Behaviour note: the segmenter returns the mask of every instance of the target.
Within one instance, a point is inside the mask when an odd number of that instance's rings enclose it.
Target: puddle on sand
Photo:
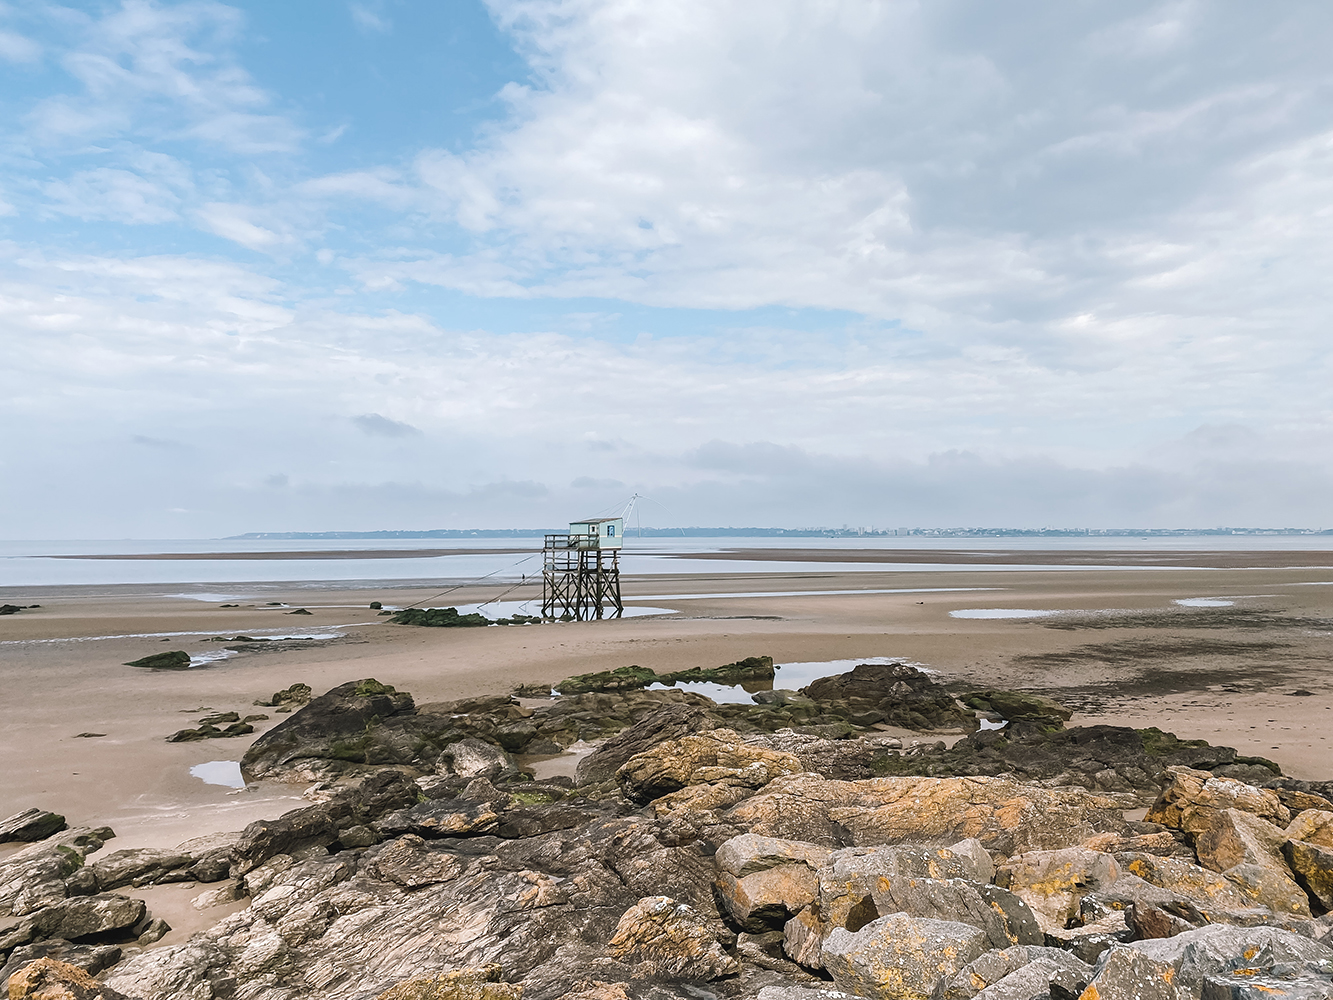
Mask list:
[[[234,788],[245,788],[246,784],[241,772],[240,763],[236,761],[211,761],[195,765],[190,768],[190,774],[209,784]]]
[[[1211,598],[1191,598],[1187,599],[1178,599],[1173,601],[1174,604],[1184,607],[1229,607],[1234,606],[1235,602],[1234,600]]]
[[[961,609],[949,612],[950,617],[962,619],[1020,619],[1046,617],[1062,613],[1054,610],[1028,609]]]
[[[820,678],[848,672],[860,664],[884,665],[894,663],[903,663],[930,672],[919,664],[901,658],[881,657],[863,657],[863,658],[775,664],[775,676],[773,682],[759,681],[736,685],[725,685],[708,682],[683,682],[673,685],[653,684],[647,690],[663,690],[674,689],[702,694],[719,703],[740,704],[753,704],[753,692],[780,689],[795,691]]]

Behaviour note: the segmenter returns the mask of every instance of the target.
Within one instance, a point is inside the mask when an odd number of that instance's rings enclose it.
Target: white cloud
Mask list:
[[[44,186],[44,193],[52,199],[54,211],[86,220],[107,220],[135,224],[163,223],[177,219],[180,198],[167,188],[129,171],[107,168],[97,168],[78,172],[65,181],[51,181]]]
[[[392,30],[392,23],[382,15],[382,3],[360,2],[352,0],[348,4],[348,9],[354,23],[360,30],[378,33],[386,33]]]
[[[34,41],[15,32],[0,30],[0,59],[15,63],[30,63],[38,61],[42,54],[41,46]]]
[[[250,217],[262,214],[260,210],[247,205],[214,202],[201,204],[194,215],[201,228],[253,250],[268,251],[293,243],[295,239],[289,234],[278,232],[252,221]]]

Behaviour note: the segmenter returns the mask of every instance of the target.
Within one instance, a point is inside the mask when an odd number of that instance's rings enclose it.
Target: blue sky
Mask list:
[[[0,0],[0,513],[10,537],[196,537],[245,531],[556,524],[639,491],[662,501],[654,516],[685,524],[1329,525],[1333,472],[1328,279],[1333,218],[1333,10],[1317,2],[1262,6],[1235,2],[944,3],[525,0],[53,3]]]

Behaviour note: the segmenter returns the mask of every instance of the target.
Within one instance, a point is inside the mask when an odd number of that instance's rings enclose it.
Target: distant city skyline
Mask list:
[[[296,531],[351,524],[556,525],[638,491],[654,498],[657,524],[1216,526],[1333,524],[1333,361],[1328,273],[1333,272],[1333,7],[1308,0],[1276,5],[1139,0],[1052,3],[645,0],[283,0],[104,0],[60,6],[41,0],[6,0],[0,8],[0,538],[215,538],[275,526]]]

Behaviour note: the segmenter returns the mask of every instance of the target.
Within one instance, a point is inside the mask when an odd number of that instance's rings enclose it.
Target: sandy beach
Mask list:
[[[1077,709],[1073,722],[1157,727],[1270,758],[1295,777],[1329,778],[1333,732],[1333,687],[1328,672],[1333,643],[1333,575],[1310,557],[1254,563],[1243,553],[1208,553],[1211,568],[1073,569],[1056,561],[1039,569],[659,575],[626,580],[626,602],[668,609],[674,613],[601,622],[481,629],[429,629],[393,625],[367,607],[375,599],[390,607],[419,603],[433,592],[409,587],[358,588],[266,585],[258,599],[218,602],[163,596],[147,585],[6,590],[0,600],[41,607],[0,618],[0,681],[6,694],[0,815],[34,805],[116,828],[116,847],[166,845],[284,811],[303,788],[262,783],[241,790],[203,782],[189,768],[212,760],[237,761],[253,737],[171,744],[165,738],[211,712],[270,715],[255,725],[260,733],[283,717],[252,704],[297,681],[321,692],[346,680],[371,677],[411,692],[419,703],[508,691],[517,684],[554,683],[572,674],[636,663],[663,672],[765,654],[782,663],[900,656],[928,667],[958,690],[1009,687],[1041,691]],[[187,671],[155,671],[125,666],[126,661],[168,649],[217,654],[233,644],[243,651]],[[327,636],[339,637],[242,644],[214,642],[252,633]],[[954,617],[951,612],[985,613],[996,608],[1061,613],[1029,618]],[[502,588],[458,589],[439,605],[488,600]]]

